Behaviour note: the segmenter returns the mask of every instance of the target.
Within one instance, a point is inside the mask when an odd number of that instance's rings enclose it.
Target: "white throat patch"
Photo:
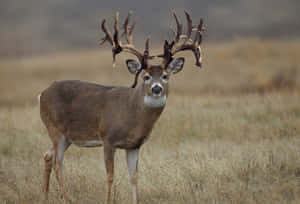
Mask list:
[[[149,107],[161,107],[165,105],[167,97],[166,96],[165,94],[164,96],[158,97],[157,98],[152,96],[145,96],[144,99],[144,104]]]

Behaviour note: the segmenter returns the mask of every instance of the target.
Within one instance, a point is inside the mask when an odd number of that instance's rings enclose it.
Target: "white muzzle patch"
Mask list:
[[[155,86],[157,86],[161,88],[161,93],[156,96],[160,96],[162,93],[164,88],[163,87],[160,83],[153,83],[151,87],[151,91]]]
[[[166,96],[166,95],[158,97],[148,96],[144,96],[144,103],[146,106],[155,108],[159,107],[163,107],[165,105],[167,97]]]

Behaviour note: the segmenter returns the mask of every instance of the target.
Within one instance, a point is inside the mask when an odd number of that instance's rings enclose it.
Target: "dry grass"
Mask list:
[[[139,189],[141,203],[283,203],[300,203],[300,124],[299,63],[300,41],[291,41],[283,42],[271,41],[263,42],[259,40],[239,40],[233,43],[209,44],[205,46],[205,65],[202,71],[186,66],[183,72],[172,79],[171,86],[172,90],[166,109],[156,125],[149,140],[142,148],[139,165]],[[13,60],[4,60],[0,61],[0,190],[0,203],[43,203],[43,196],[41,192],[43,165],[42,155],[50,146],[50,141],[40,121],[36,97],[39,92],[49,85],[51,81],[59,79],[81,79],[106,84],[116,84],[129,85],[132,81],[124,67],[114,70],[110,68],[110,53],[94,51],[84,51],[77,53]],[[71,147],[65,155],[64,178],[68,196],[73,203],[104,203],[106,185],[102,148],[86,149]],[[114,192],[114,203],[130,203],[130,189],[128,185],[127,169],[123,151],[117,151]],[[50,188],[49,203],[59,203],[57,182],[52,174]],[[187,61],[188,65],[193,63],[192,59]]]

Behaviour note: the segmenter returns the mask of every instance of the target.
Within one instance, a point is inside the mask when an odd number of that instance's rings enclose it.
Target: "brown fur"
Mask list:
[[[158,118],[163,110],[164,106],[156,108],[149,107],[144,105],[144,96],[149,94],[149,89],[151,89],[151,84],[141,84],[138,88],[116,87],[111,87],[75,80],[66,80],[62,81],[56,81],[52,85],[42,92],[40,99],[40,112],[41,118],[47,128],[49,136],[52,140],[53,146],[44,156],[45,164],[44,183],[45,199],[49,191],[49,181],[52,167],[53,167],[61,190],[61,196],[66,203],[62,178],[62,158],[59,162],[59,144],[63,139],[64,143],[64,151],[68,148],[71,143],[93,141],[102,141],[104,148],[104,157],[107,174],[107,194],[106,203],[110,203],[111,186],[113,182],[114,166],[114,154],[116,148],[127,149],[125,150],[137,149],[145,142],[151,131],[155,122]],[[162,73],[161,68],[155,67],[146,71],[153,77],[152,81],[159,81]],[[137,190],[137,161],[136,163],[136,169],[131,179],[131,183]],[[164,94],[167,95],[167,84],[164,84],[165,88]],[[134,196],[138,198],[137,191]],[[138,203],[137,198],[133,202]]]
[[[44,191],[46,199],[49,188],[49,180],[52,166],[54,168],[61,191],[61,197],[65,200],[64,190],[62,178],[62,167],[64,152],[72,143],[85,146],[104,146],[104,158],[107,174],[107,192],[106,203],[110,203],[111,187],[113,182],[114,168],[114,156],[116,148],[126,149],[127,161],[133,200],[134,203],[138,203],[137,183],[138,153],[140,147],[147,139],[152,129],[154,124],[162,112],[164,108],[168,94],[168,79],[170,75],[177,73],[182,69],[184,62],[184,58],[178,58],[166,69],[161,65],[143,67],[145,64],[140,65],[132,60],[126,60],[129,71],[137,76],[142,72],[143,83],[138,87],[133,88],[105,86],[76,80],[67,80],[54,82],[50,87],[43,91],[40,97],[40,110],[41,118],[47,128],[49,136],[52,140],[53,146],[45,155]]]
[[[101,139],[106,143],[116,148],[129,149],[134,149],[142,145],[152,129],[154,123],[158,118],[164,108],[150,108],[143,105],[143,97],[142,86],[135,89],[123,87],[110,87],[79,81],[57,81],[44,91],[41,96],[40,103],[41,117],[47,128],[54,126],[65,136],[72,141],[80,141],[97,140]]]

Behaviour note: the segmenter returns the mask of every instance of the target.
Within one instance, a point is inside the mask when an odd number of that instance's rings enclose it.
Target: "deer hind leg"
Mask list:
[[[44,155],[45,166],[44,175],[44,190],[43,188],[45,195],[45,200],[49,199],[48,198],[49,186],[49,181],[52,169],[53,159],[53,152],[54,154],[53,148],[49,149]]]
[[[113,183],[114,171],[114,159],[115,149],[113,147],[106,145],[104,145],[104,155],[105,165],[107,173],[107,191],[106,204],[110,204],[111,192],[111,188]]]
[[[63,165],[64,153],[70,145],[71,144],[65,136],[61,136],[59,140],[57,145],[55,145],[54,152],[54,168],[56,176],[60,189],[61,197],[66,204],[65,190],[64,189],[62,175],[62,169]]]

